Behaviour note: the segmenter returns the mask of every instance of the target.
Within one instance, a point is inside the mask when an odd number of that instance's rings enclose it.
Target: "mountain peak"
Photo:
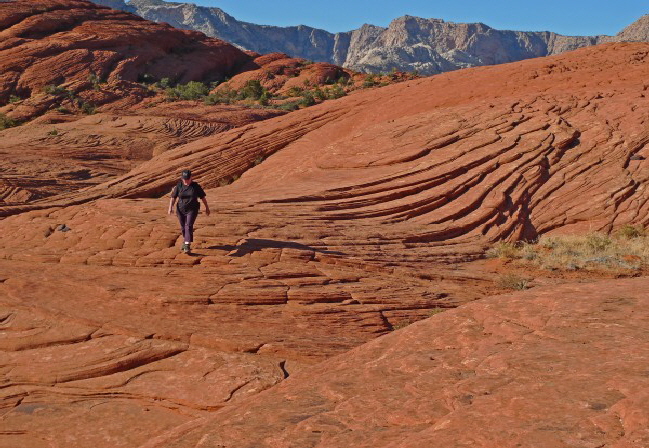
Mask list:
[[[636,21],[624,29],[616,36],[619,40],[628,41],[649,41],[649,14],[646,14]]]

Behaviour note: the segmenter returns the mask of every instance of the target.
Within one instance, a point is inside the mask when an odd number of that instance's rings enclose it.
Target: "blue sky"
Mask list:
[[[438,18],[455,22],[482,22],[495,28],[529,31],[551,31],[571,35],[615,34],[644,14],[649,14],[649,0],[537,0],[532,2],[523,0],[414,0],[410,1],[380,0],[330,0],[319,2],[298,0],[174,0],[195,3],[205,6],[217,6],[240,20],[256,23],[282,26],[303,24],[336,32],[354,29],[365,23],[385,26],[394,18],[407,14],[427,18]]]

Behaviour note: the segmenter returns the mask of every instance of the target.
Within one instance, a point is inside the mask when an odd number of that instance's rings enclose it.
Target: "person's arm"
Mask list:
[[[173,214],[173,208],[175,204],[177,197],[174,193],[176,187],[174,187],[171,192],[171,196],[169,204],[168,213],[169,214]]]
[[[209,216],[210,214],[210,210],[205,196],[201,197],[203,198],[200,198],[203,204],[204,204],[205,210],[206,215]]]

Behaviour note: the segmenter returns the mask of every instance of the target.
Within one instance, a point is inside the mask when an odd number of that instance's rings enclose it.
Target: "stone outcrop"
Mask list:
[[[207,83],[232,78],[228,86],[239,88],[249,79],[274,78],[263,84],[272,92],[306,82],[316,85],[352,75],[351,71],[329,64],[308,64],[305,60],[246,53],[229,44],[194,31],[186,31],[148,21],[129,13],[110,9],[83,0],[53,0],[38,2],[25,0],[0,3],[0,112],[23,126],[5,130],[0,141],[1,165],[4,175],[0,183],[0,203],[14,205],[98,184],[129,171],[140,163],[171,148],[211,135],[257,121],[285,114],[287,111],[245,107],[241,105],[207,105],[200,101],[168,102],[164,87],[154,87],[152,83],[168,78],[170,85],[192,81]]]
[[[643,332],[649,322],[648,278],[549,288],[486,299],[433,317],[334,358],[321,365],[299,372],[273,389],[221,411],[206,421],[196,421],[196,428],[169,440],[170,446],[201,448],[226,446],[230,448],[323,447],[395,448],[442,447],[520,448],[594,446],[642,448],[649,445],[648,379],[644,364],[649,357],[649,342]]]
[[[131,106],[83,118],[49,114],[20,127],[2,131],[2,171],[35,165],[39,152],[51,157],[38,168],[0,181],[0,445],[11,447],[141,448],[418,446],[629,447],[647,446],[647,278],[614,280],[588,285],[545,274],[530,292],[484,299],[501,293],[491,261],[482,259],[484,249],[499,239],[532,238],[538,234],[614,229],[627,223],[649,225],[648,173],[649,43],[612,43],[542,59],[465,70],[365,91],[255,123],[229,108],[235,128],[212,132],[223,112],[184,103]],[[199,215],[192,255],[179,253],[178,221],[167,213],[169,191],[183,168],[190,168],[206,190],[212,213]],[[37,197],[49,168],[64,188],[49,197]],[[105,180],[72,190],[67,182],[105,169]],[[261,59],[257,71],[271,62]]]
[[[65,88],[73,93],[83,90],[99,90],[99,94],[86,93],[87,100],[99,105],[119,99],[126,101],[147,94],[137,83],[144,74],[156,79],[169,78],[181,83],[192,81],[218,81],[238,73],[252,58],[230,44],[194,31],[179,30],[167,25],[150,22],[131,14],[98,6],[88,1],[52,0],[35,3],[25,0],[0,4],[0,37],[2,44],[0,48],[0,102],[6,103],[11,94],[23,99],[41,93],[46,86]],[[107,89],[101,89],[103,83]]]
[[[129,11],[151,20],[165,22],[179,28],[196,30],[225,40],[243,48],[261,53],[279,52],[320,62],[326,62],[363,72],[385,72],[395,69],[402,71],[418,71],[422,74],[434,74],[462,68],[512,62],[529,58],[553,55],[598,43],[619,41],[648,41],[647,15],[615,36],[565,36],[550,32],[530,32],[497,30],[481,23],[456,23],[406,16],[395,19],[387,28],[369,25],[348,32],[332,33],[306,26],[280,27],[254,24],[237,20],[219,8],[202,7],[189,3],[171,3],[160,0],[94,0],[98,3]]]

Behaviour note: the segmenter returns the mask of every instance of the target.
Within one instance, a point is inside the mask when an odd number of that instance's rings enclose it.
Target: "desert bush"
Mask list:
[[[404,320],[402,321],[401,321],[392,325],[392,330],[395,331],[406,327],[412,324],[414,322],[410,320]]]
[[[58,131],[55,129],[50,131],[49,130],[48,135],[52,136],[56,136],[58,135]]]
[[[305,91],[302,95],[302,99],[299,101],[299,105],[305,107],[309,107],[316,104],[316,102],[313,94],[309,91]]]
[[[60,106],[55,109],[60,113],[65,114],[70,114],[70,110],[65,107],[61,106]]]
[[[172,83],[173,84],[170,78],[162,78],[161,80],[156,83],[156,86],[162,89],[166,89],[172,87]]]
[[[530,280],[526,278],[522,277],[518,275],[509,273],[502,275],[498,278],[498,286],[505,289],[518,290],[524,290],[529,288],[529,284]]]
[[[447,310],[447,308],[437,307],[430,309],[428,314],[430,315],[428,316],[433,316],[437,314],[441,313]]]
[[[208,105],[223,104],[230,104],[236,101],[241,98],[240,93],[236,89],[232,89],[226,86],[227,87],[220,90],[209,95],[204,98],[204,103]]]
[[[81,111],[85,114],[90,115],[94,114],[96,111],[96,107],[94,104],[86,102],[82,102],[80,106]]]
[[[93,87],[94,90],[100,90],[101,86],[103,82],[99,76],[94,73],[91,73],[88,77],[88,81],[90,82]]]
[[[341,85],[334,85],[333,88],[328,91],[328,98],[331,99],[335,99],[343,97],[347,95],[347,94]]]
[[[248,80],[245,84],[243,88],[240,90],[239,95],[241,99],[248,99],[259,100],[266,91],[261,84],[260,80]]]
[[[270,103],[270,96],[269,92],[265,91],[264,91],[260,97],[259,100],[259,104],[263,106],[268,106]]]
[[[195,81],[190,81],[189,83],[182,85],[178,85],[174,87],[169,87],[165,90],[168,101],[186,100],[197,100],[205,98],[210,92],[209,86],[203,83]]]
[[[9,99],[9,103],[14,104],[22,100],[21,98],[15,95],[10,95]]]
[[[303,93],[304,89],[299,87],[294,86],[294,87],[289,88],[286,93],[289,97],[295,97],[299,96]]]
[[[70,94],[72,92],[70,92],[66,89],[64,87],[52,84],[48,85],[43,88],[43,92],[47,94],[54,95]]]
[[[365,78],[363,85],[364,88],[368,88],[373,87],[379,84],[379,82],[376,78],[376,76],[372,74],[368,74]]]
[[[643,226],[635,226],[627,224],[618,229],[615,233],[617,237],[629,239],[637,238],[642,236],[646,236],[646,232]]]
[[[513,243],[502,241],[500,241],[491,248],[487,250],[486,255],[489,258],[493,258],[514,259],[519,258],[519,247],[517,247],[517,243]]]
[[[3,130],[9,128],[14,127],[18,125],[17,121],[1,113],[0,114],[0,130]]]
[[[327,95],[320,87],[316,87],[313,91],[312,93],[314,97],[315,98],[321,101],[327,99]]]
[[[295,101],[290,101],[277,106],[277,108],[281,110],[292,111],[297,110],[299,107],[301,100],[297,100]]]
[[[580,235],[542,236],[537,243],[518,242],[514,243],[499,242],[487,251],[486,256],[515,260],[525,263],[530,263],[544,269],[557,270],[604,269],[628,269],[637,270],[649,264],[649,238],[642,227],[625,226],[619,229],[611,235],[596,232]]]

